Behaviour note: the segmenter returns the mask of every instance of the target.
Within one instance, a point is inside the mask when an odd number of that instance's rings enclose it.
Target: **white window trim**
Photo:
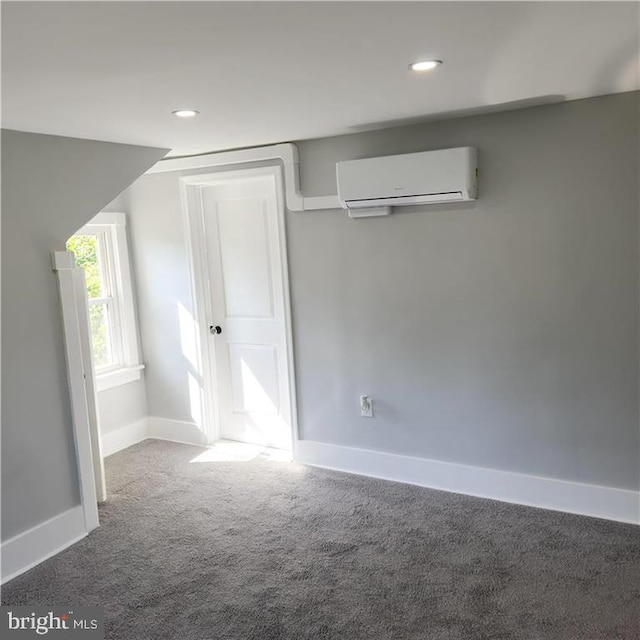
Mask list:
[[[118,349],[122,356],[123,364],[101,371],[96,371],[96,387],[98,392],[133,382],[140,379],[145,365],[141,361],[138,337],[138,326],[136,317],[126,229],[126,214],[119,212],[101,212],[73,235],[86,235],[106,233],[110,238],[113,251],[108,257],[114,262],[112,271],[115,280],[111,284],[114,291],[114,297],[117,307],[115,315],[120,326],[114,327],[114,337],[119,342]]]
[[[117,369],[96,375],[96,386],[98,392],[130,383],[140,379],[144,365],[139,363],[139,365],[127,367],[121,367]]]

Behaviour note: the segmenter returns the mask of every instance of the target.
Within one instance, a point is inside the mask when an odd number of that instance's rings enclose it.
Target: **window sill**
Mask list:
[[[124,385],[136,381],[140,379],[145,365],[137,365],[130,367],[126,367],[96,375],[96,389],[98,392]]]

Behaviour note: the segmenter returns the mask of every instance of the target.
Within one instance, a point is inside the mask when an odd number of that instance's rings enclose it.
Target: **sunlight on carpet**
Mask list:
[[[270,462],[292,462],[292,455],[291,451],[276,449],[267,447],[236,442],[219,442],[207,448],[207,450],[190,460],[191,463],[215,462],[247,462],[258,459]]]

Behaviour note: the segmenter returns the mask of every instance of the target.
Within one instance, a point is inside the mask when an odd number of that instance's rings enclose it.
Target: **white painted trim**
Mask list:
[[[113,313],[111,319],[113,323],[112,335],[118,370],[132,370],[142,367],[133,289],[133,279],[129,255],[129,249],[126,226],[127,214],[120,212],[100,212],[73,235],[100,235],[104,238],[105,260],[109,281],[111,281]],[[135,380],[131,376],[124,382],[117,382],[118,378],[109,379],[114,370],[96,371],[98,390],[100,390]]]
[[[170,158],[160,161],[150,168],[146,173],[156,173],[230,166],[234,165],[273,160],[282,162],[286,206],[289,211],[308,211],[326,209],[343,209],[337,195],[304,197],[300,191],[299,178],[299,155],[296,145],[289,143],[275,145],[178,158]]]
[[[75,260],[73,252],[63,251],[56,251],[52,253],[52,265],[54,271],[58,271],[64,269],[75,269]]]
[[[138,337],[138,324],[134,299],[133,280],[129,251],[125,214],[106,214],[107,215],[121,215],[123,221],[111,226],[111,230],[115,249],[115,272],[117,292],[120,305],[122,338],[124,361],[124,366],[128,368],[141,366],[141,352]]]
[[[148,417],[148,438],[171,441],[178,443],[195,445],[200,446],[208,446],[209,442],[207,436],[197,424],[190,422],[180,421],[156,417]]]
[[[640,492],[483,468],[414,457],[303,440],[298,442],[294,459],[300,463],[457,493],[524,505],[636,524],[640,524]]]
[[[3,542],[1,546],[2,571],[1,580],[3,584],[32,568],[87,536],[83,508],[79,505]]]
[[[199,191],[192,188],[208,185],[223,184],[230,181],[259,180],[270,177],[274,179],[277,203],[277,229],[280,252],[284,311],[286,359],[292,446],[295,450],[298,431],[290,294],[285,218],[285,208],[283,186],[284,180],[281,169],[275,166],[256,168],[179,177],[186,242],[189,262],[189,278],[194,309],[193,314],[198,324],[198,367],[202,381],[203,431],[208,435],[208,445],[221,438],[220,419],[217,400],[218,390],[215,372],[215,341],[209,340],[208,327],[213,306],[210,289],[207,285],[210,279],[206,258],[205,235]]]
[[[72,272],[75,286],[75,294],[78,306],[78,313],[82,321],[78,323],[84,368],[84,382],[86,393],[94,477],[97,503],[102,503],[106,501],[106,484],[103,457],[100,442],[100,421],[98,407],[95,371],[92,349],[92,343],[90,327],[89,311],[86,292],[86,275],[83,269],[74,268]]]
[[[197,326],[195,334],[196,342],[196,366],[202,381],[202,390],[201,401],[203,428],[210,444],[220,438],[220,417],[217,403],[215,401],[218,395],[217,380],[213,374],[215,359],[215,346],[209,338],[208,331],[209,318],[207,310],[211,308],[211,293],[204,284],[208,281],[205,254],[203,221],[195,215],[195,203],[189,198],[194,195],[189,189],[190,183],[183,178],[179,183],[185,240],[188,263],[188,275],[191,301],[194,307],[191,311]]]
[[[83,354],[86,350],[82,345],[83,336],[88,335],[81,325],[88,322],[86,310],[79,298],[77,282],[79,278],[84,279],[84,271],[75,267],[73,254],[66,252],[53,252],[52,262],[57,275],[63,328],[68,383],[71,405],[72,421],[81,501],[85,522],[85,529],[88,533],[99,526],[95,470],[93,460],[91,425],[88,404],[87,388],[84,377],[92,375],[91,367],[84,361]]]
[[[106,433],[101,436],[102,449],[105,457],[111,455],[148,439],[155,439],[199,446],[208,446],[208,439],[201,429],[194,423],[155,417],[148,417]]]
[[[101,435],[101,443],[103,455],[106,457],[149,438],[148,419],[144,418],[138,421],[119,428]]]
[[[99,392],[134,382],[141,379],[142,371],[145,367],[141,364],[135,366],[125,367],[102,373],[96,377],[96,383],[97,391]]]
[[[299,431],[297,407],[297,392],[296,387],[292,321],[288,252],[287,248],[284,183],[284,178],[279,171],[275,176],[278,214],[277,218],[280,249],[280,260],[282,268],[282,281],[284,312],[287,371],[289,391],[289,411],[291,422],[291,452],[295,451],[299,437]]]
[[[295,165],[299,164],[299,156],[297,148],[294,144],[284,143],[274,145],[190,156],[162,159],[146,171],[148,174],[187,170],[262,161],[276,159],[282,159],[288,164]]]

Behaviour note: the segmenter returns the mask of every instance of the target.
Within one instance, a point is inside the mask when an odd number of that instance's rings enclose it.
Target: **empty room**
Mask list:
[[[2,36],[1,241],[1,636],[141,640],[640,640],[640,4],[636,2],[217,1],[23,2],[0,2]]]

